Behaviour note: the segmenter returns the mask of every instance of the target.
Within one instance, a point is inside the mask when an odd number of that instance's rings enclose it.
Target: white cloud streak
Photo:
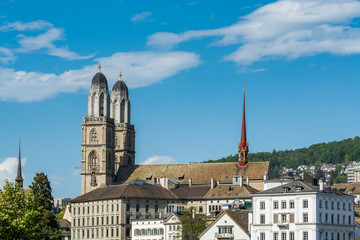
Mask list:
[[[14,53],[18,52],[23,53],[28,53],[39,50],[43,49],[47,49],[47,53],[50,55],[55,56],[69,60],[87,59],[93,57],[93,55],[81,56],[76,53],[69,50],[67,46],[63,47],[57,47],[53,42],[63,40],[65,39],[64,29],[59,28],[55,28],[51,23],[41,20],[25,23],[17,21],[12,23],[6,23],[0,27],[0,32],[17,31],[23,32],[34,31],[46,31],[42,33],[35,36],[27,36],[23,34],[20,34],[17,36],[20,47],[15,49],[6,49],[7,51],[5,54],[0,48],[0,52],[3,56],[0,55],[0,62],[7,64],[16,60],[16,57],[14,57]]]
[[[194,30],[188,31],[178,34],[163,32],[156,33],[148,37],[147,45],[162,48],[170,49],[183,42],[210,37],[214,38],[212,45],[215,46],[240,45],[236,51],[224,57],[224,60],[233,61],[240,64],[247,65],[251,64],[255,61],[265,60],[271,58],[277,58],[294,59],[300,57],[322,53],[341,54],[360,54],[360,29],[349,25],[354,18],[360,17],[360,2],[355,0],[281,0],[259,8],[250,14],[241,18],[238,22],[230,26],[216,29]]]
[[[130,88],[134,88],[146,86],[159,82],[180,72],[197,66],[201,64],[200,57],[194,53],[177,51],[163,53],[151,52],[122,52],[116,53],[109,57],[102,57],[95,60],[101,61],[103,73],[107,76],[110,89],[116,80],[118,72],[121,70],[124,74],[123,79]],[[0,68],[0,99],[4,101],[14,101],[25,102],[38,101],[57,96],[60,93],[70,93],[75,92],[81,89],[89,89],[92,77],[97,71],[97,64],[82,67],[82,69],[76,70],[69,70],[58,75],[50,73],[16,71],[10,68]]]
[[[17,167],[18,159],[14,157],[11,157],[7,158],[0,163],[0,186],[2,187],[4,184],[6,179],[12,182],[14,182],[15,179],[17,175]],[[25,166],[26,160],[27,159],[23,158],[21,159],[22,163],[22,166]]]
[[[176,163],[176,160],[174,158],[167,156],[161,156],[155,155],[148,158],[142,163],[143,165],[154,164],[172,164]]]
[[[134,23],[143,22],[147,22],[152,21],[152,17],[151,19],[152,13],[150,12],[140,12],[142,13],[138,13],[134,15],[131,19],[132,22]]]

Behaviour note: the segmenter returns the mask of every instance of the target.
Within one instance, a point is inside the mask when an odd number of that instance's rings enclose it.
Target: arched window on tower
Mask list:
[[[98,158],[96,153],[95,151],[90,154],[90,160],[89,158],[90,162],[90,168],[93,172],[94,171],[98,168]]]
[[[91,141],[93,142],[97,141],[97,133],[95,129],[93,129],[90,134],[91,136]]]
[[[120,106],[120,121],[122,124],[125,120],[124,118],[125,116],[125,104],[124,100],[122,100]]]
[[[101,93],[99,101],[99,115],[102,116],[104,115],[104,93]]]
[[[115,146],[118,146],[118,137],[116,137],[115,140]]]

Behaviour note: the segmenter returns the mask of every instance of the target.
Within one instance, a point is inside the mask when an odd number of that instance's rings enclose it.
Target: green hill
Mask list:
[[[299,165],[307,164],[305,165],[312,165],[316,167],[323,163],[330,163],[335,164],[353,161],[360,161],[360,137],[356,136],[356,137],[347,139],[340,141],[335,141],[327,143],[321,143],[312,145],[307,148],[302,148],[294,150],[288,150],[267,152],[249,153],[249,161],[255,162],[258,161],[270,161],[270,170],[273,177],[278,177],[279,175],[278,171],[284,167],[296,169]],[[238,162],[238,154],[234,154],[217,160],[210,160],[205,162]]]

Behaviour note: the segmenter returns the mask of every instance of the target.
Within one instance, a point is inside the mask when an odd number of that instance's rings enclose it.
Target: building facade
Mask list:
[[[284,185],[253,194],[253,211],[251,219],[251,239],[258,240],[282,240],[287,239],[291,240],[326,239],[336,239],[347,240],[354,239],[354,197],[340,192],[328,190],[324,190],[322,185],[320,188],[306,182],[297,180]]]

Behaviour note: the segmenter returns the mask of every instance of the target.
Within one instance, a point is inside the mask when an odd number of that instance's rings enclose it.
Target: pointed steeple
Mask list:
[[[23,181],[21,167],[21,134],[19,137],[19,154],[18,163],[17,176],[15,180],[19,185],[19,187],[23,188]]]
[[[239,166],[242,167],[247,165],[248,161],[248,155],[249,149],[246,135],[246,131],[245,112],[245,87],[243,91],[244,92],[243,99],[243,110],[242,123],[241,138],[239,144],[238,150],[239,154]],[[244,84],[245,86],[245,83]]]

